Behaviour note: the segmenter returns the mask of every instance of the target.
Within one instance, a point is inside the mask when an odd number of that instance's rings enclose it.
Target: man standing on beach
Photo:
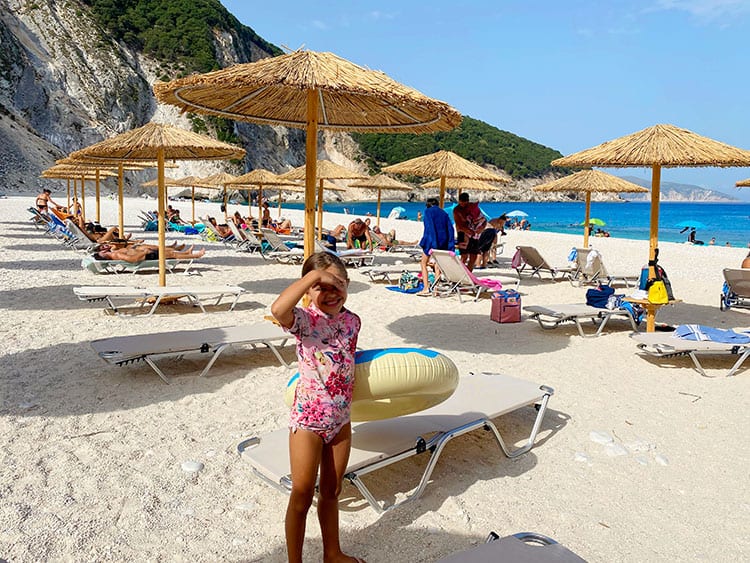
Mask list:
[[[459,202],[453,210],[453,215],[457,233],[457,242],[456,246],[461,250],[461,257],[462,261],[470,271],[474,268],[479,253],[479,238],[486,225],[486,221],[477,202],[470,202],[469,194],[465,192],[459,196]]]

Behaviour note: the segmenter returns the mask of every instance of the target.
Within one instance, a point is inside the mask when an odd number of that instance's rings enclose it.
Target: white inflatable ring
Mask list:
[[[458,384],[458,371],[455,365],[449,358],[435,351],[411,348],[389,348],[368,350],[357,352],[355,360],[355,378],[351,414],[352,421],[363,421],[390,418],[420,411],[441,403],[453,394]],[[288,382],[285,393],[285,401],[288,406],[292,406],[299,374],[295,374]]]

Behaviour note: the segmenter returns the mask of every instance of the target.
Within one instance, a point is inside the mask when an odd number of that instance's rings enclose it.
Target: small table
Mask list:
[[[683,301],[680,299],[673,299],[665,303],[653,303],[646,299],[640,299],[629,297],[625,297],[624,300],[630,303],[639,305],[645,308],[647,312],[647,324],[646,328],[647,332],[655,332],[655,320],[656,312],[662,307],[668,305],[672,305]]]

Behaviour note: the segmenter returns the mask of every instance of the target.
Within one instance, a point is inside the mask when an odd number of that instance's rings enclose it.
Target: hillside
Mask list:
[[[726,202],[740,201],[740,199],[718,191],[707,189],[694,185],[671,182],[661,182],[660,187],[660,197],[661,201]],[[651,182],[638,177],[628,176],[622,176],[626,181],[651,189]],[[628,194],[628,199],[635,201],[647,200],[650,196],[649,194],[634,194]]]
[[[465,116],[460,126],[450,131],[423,135],[401,134],[352,134],[353,138],[359,143],[371,171],[378,172],[380,168],[440,150],[450,150],[481,165],[491,165],[506,172],[515,179],[527,177],[538,177],[547,173],[562,173],[564,169],[550,167],[550,162],[554,159],[563,156],[560,152],[541,145],[468,116]]]

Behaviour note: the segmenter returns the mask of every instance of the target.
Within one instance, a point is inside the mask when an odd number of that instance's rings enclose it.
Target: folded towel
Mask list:
[[[732,330],[728,330],[694,324],[685,324],[676,327],[674,335],[679,338],[696,341],[709,341],[732,344],[743,344],[750,343],[750,335],[736,332]]]

